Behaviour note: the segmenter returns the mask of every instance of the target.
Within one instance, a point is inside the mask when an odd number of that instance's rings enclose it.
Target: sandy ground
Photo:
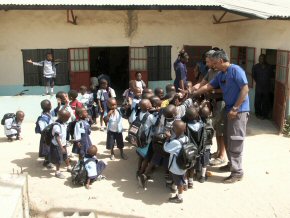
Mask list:
[[[219,173],[217,168],[211,168],[213,175],[203,184],[195,182],[194,189],[184,192],[184,204],[176,204],[166,203],[170,193],[165,187],[163,171],[159,169],[153,174],[154,182],[149,183],[147,191],[139,189],[135,177],[137,158],[134,148],[126,144],[126,152],[129,157],[127,161],[119,160],[119,153],[115,152],[117,157],[115,161],[109,161],[109,154],[105,149],[106,136],[104,132],[92,131],[92,142],[99,147],[99,158],[109,162],[105,173],[107,180],[94,183],[91,190],[87,190],[83,187],[76,187],[72,186],[69,173],[64,172],[68,179],[62,180],[55,178],[53,170],[47,170],[42,167],[42,160],[38,158],[38,149],[39,135],[34,134],[34,123],[23,123],[23,141],[7,142],[3,135],[0,139],[1,152],[0,157],[0,173],[10,173],[21,169],[29,174],[29,193],[32,217],[58,217],[63,212],[92,211],[96,217],[247,217],[290,217],[290,139],[278,135],[276,130],[270,121],[264,121],[256,120],[252,115],[248,127],[248,135],[245,143],[244,160],[245,177],[243,181],[233,184],[223,185],[222,181],[229,173]],[[0,130],[3,132],[3,126]]]

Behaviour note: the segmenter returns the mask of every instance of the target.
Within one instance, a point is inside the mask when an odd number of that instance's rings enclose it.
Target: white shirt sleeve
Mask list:
[[[44,129],[48,124],[43,120],[39,120],[38,122],[40,129],[41,133]]]
[[[111,97],[114,98],[116,98],[116,94],[114,89],[110,88]]]
[[[80,121],[76,123],[74,130],[74,138],[76,141],[80,141],[81,139],[81,134],[84,133],[85,133],[85,132],[84,128],[80,127],[84,125],[81,124],[81,121]]]
[[[102,90],[98,90],[97,93],[97,99],[99,100],[103,100],[101,99],[102,95],[101,97],[102,93]]]

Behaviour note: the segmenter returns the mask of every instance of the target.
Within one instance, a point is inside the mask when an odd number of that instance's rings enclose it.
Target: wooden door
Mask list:
[[[70,48],[69,50],[69,54],[70,84],[71,89],[78,90],[83,85],[88,87],[90,86],[90,82],[89,55],[89,48]]]
[[[196,46],[184,45],[184,50],[188,53],[189,57],[189,61],[186,65],[187,69],[187,80],[189,81],[191,81],[195,84],[197,82],[195,78],[196,76],[194,73],[194,69],[196,65],[196,63],[200,61],[202,57],[203,54],[208,51],[213,47],[211,46]]]
[[[285,51],[279,50],[277,52],[277,57],[276,74],[275,83],[274,102],[273,115],[273,119],[279,130],[281,133],[283,126],[285,117],[286,109],[286,102],[288,98],[288,92],[289,66],[289,57],[290,59],[289,51]]]
[[[147,60],[147,48],[143,47],[130,47],[129,50],[129,70],[130,68],[129,75],[129,80],[135,80],[135,76],[136,72],[140,72],[142,75],[142,79],[146,84],[148,87],[148,79]]]

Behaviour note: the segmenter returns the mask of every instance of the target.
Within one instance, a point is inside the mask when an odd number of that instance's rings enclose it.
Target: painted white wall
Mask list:
[[[127,11],[91,11],[73,11],[78,17],[78,25],[73,25],[66,22],[66,11],[0,11],[0,62],[1,66],[0,71],[1,78],[0,85],[18,85],[23,84],[23,66],[21,49],[52,48],[67,48],[97,46],[135,46],[158,45],[172,45],[172,64],[175,60],[177,55],[177,51],[181,49],[183,45],[210,45],[222,47],[227,47],[226,32],[226,25],[212,25],[212,14],[218,12],[208,11],[137,11],[133,12],[133,16],[132,27],[138,20],[136,31],[129,37],[127,33],[129,20],[128,21]]]

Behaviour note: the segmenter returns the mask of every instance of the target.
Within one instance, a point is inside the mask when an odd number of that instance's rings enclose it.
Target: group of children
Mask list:
[[[139,158],[137,165],[136,177],[141,187],[147,189],[147,182],[156,167],[163,166],[165,170],[165,180],[167,185],[174,193],[178,191],[177,195],[169,199],[170,202],[179,203],[183,201],[182,195],[183,191],[193,187],[193,179],[198,173],[200,182],[206,182],[206,168],[209,163],[213,134],[210,117],[211,113],[210,103],[203,99],[190,98],[187,92],[176,92],[173,84],[166,85],[166,94],[162,88],[157,88],[153,91],[141,83],[142,88],[136,85],[136,80],[130,81],[128,89],[124,93],[122,106],[118,107],[115,91],[108,86],[108,80],[102,79],[99,83],[99,88],[88,94],[86,86],[80,87],[80,93],[71,89],[68,93],[60,92],[56,93],[57,105],[53,110],[50,100],[42,100],[41,105],[42,112],[36,122],[35,132],[41,134],[39,150],[39,156],[44,158],[43,165],[48,168],[56,167],[55,177],[65,179],[59,168],[64,161],[68,172],[72,171],[70,160],[69,144],[73,143],[72,152],[78,155],[79,161],[84,161],[87,172],[86,188],[90,188],[92,181],[103,178],[102,173],[106,166],[105,162],[97,160],[97,147],[91,142],[91,125],[96,122],[96,118],[99,111],[101,130],[107,129],[106,147],[111,153],[110,159],[115,160],[114,146],[116,145],[120,152],[120,157],[125,160],[128,158],[124,151],[124,138],[123,119],[127,119],[130,127],[126,138],[130,143],[134,134],[134,128],[142,128],[142,134],[136,135],[137,139],[142,145],[136,147],[136,152]],[[4,120],[5,133],[10,141],[14,135],[20,140],[20,126],[25,114],[19,110],[14,117],[9,117]],[[189,167],[181,167],[179,159],[180,154],[189,143],[193,143],[197,150],[192,162]],[[187,82],[187,90],[192,90],[192,83]],[[87,162],[85,162],[92,159],[96,160]]]
[[[188,96],[192,87],[192,83],[188,82],[187,87],[188,92],[181,92],[177,93],[174,86],[170,84],[166,86],[166,95],[160,87],[153,90],[145,88],[142,93],[140,88],[134,87],[130,81],[130,88],[124,92],[124,102],[121,108],[124,114],[129,114],[128,121],[130,126],[127,140],[137,147],[136,152],[139,157],[137,168],[136,176],[141,187],[147,189],[147,182],[150,178],[154,168],[162,165],[165,169],[165,176],[166,186],[171,188],[172,192],[178,191],[177,195],[169,199],[169,202],[180,203],[183,201],[182,196],[182,191],[193,187],[193,177],[199,175],[198,181],[202,183],[206,181],[206,168],[209,163],[210,157],[210,149],[214,132],[212,126],[210,117],[211,113],[211,106],[209,101],[202,99],[193,99]],[[184,152],[185,146],[191,143],[195,143],[190,147],[198,149],[193,149],[185,155],[191,155],[190,152],[195,153],[187,167],[182,166],[179,162],[181,152]],[[127,93],[131,93],[130,97]]]

